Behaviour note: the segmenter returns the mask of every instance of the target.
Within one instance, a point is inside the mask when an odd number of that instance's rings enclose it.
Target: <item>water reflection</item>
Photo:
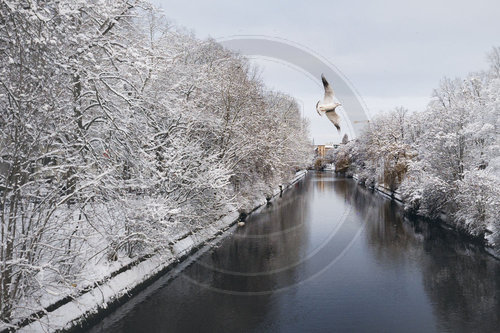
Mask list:
[[[414,219],[405,219],[399,206],[357,185],[352,180],[335,177],[331,172],[311,174],[270,206],[251,216],[244,228],[238,229],[217,248],[202,256],[173,281],[144,293],[116,311],[91,331],[98,332],[195,332],[328,331],[383,331],[428,332],[495,331],[500,325],[500,263],[485,254],[481,248],[438,226]]]
[[[378,197],[361,188],[351,186],[352,182],[344,182],[337,185],[335,190],[344,196],[364,218],[370,221],[367,225],[366,242],[370,247],[374,256],[378,262],[386,267],[393,267],[401,265],[401,261],[411,261],[413,265],[418,265],[423,281],[423,286],[432,304],[438,330],[449,332],[485,332],[494,331],[500,327],[500,262],[486,255],[481,247],[465,237],[428,222],[415,218],[409,219],[404,217],[401,208],[398,204]]]
[[[193,268],[184,274],[184,278],[203,287],[232,294],[262,293],[295,283],[298,279],[296,271],[301,258],[307,250],[309,244],[308,240],[309,224],[305,223],[305,216],[307,216],[309,207],[306,194],[311,183],[298,183],[293,191],[285,192],[280,200],[274,203],[248,219],[245,228],[239,228],[231,238],[226,240],[223,244],[209,255],[205,256],[195,263]]]

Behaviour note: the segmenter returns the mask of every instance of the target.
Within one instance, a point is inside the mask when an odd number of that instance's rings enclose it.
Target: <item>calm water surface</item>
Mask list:
[[[90,331],[95,332],[500,332],[500,262],[488,256],[478,247],[450,232],[424,222],[404,218],[399,206],[355,184],[353,180],[341,178],[326,173],[311,173],[269,206],[250,216],[245,227],[237,229],[233,234],[189,264],[179,274],[166,276],[111,314]]]

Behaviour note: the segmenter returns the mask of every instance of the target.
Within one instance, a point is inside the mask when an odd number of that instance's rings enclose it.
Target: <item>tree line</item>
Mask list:
[[[166,248],[176,234],[202,227],[233,210],[248,211],[257,198],[270,195],[275,187],[291,178],[295,171],[309,165],[311,148],[308,136],[308,124],[301,114],[298,104],[289,96],[266,89],[259,77],[259,72],[242,56],[225,49],[213,40],[200,40],[184,30],[171,24],[147,2],[139,0],[49,1],[0,1],[0,321],[5,325],[13,325],[16,320],[37,309],[46,295],[62,296],[97,279],[100,273],[93,268],[124,257],[128,258]]]
[[[500,130],[500,47],[495,47],[488,56],[490,64],[489,70],[472,73],[463,79],[442,79],[425,111],[412,113],[402,107],[379,115],[372,120],[366,130],[358,139],[341,146],[333,158],[338,170],[351,174],[357,174],[360,181],[368,186],[382,185],[392,191],[399,191],[406,210],[433,219],[446,216],[449,223],[470,234],[486,238],[491,245],[499,244],[500,236]]]

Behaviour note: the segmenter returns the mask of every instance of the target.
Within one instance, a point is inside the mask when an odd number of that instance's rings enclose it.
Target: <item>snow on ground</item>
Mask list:
[[[239,219],[239,213],[234,210],[224,217],[201,229],[189,235],[180,235],[172,246],[171,253],[157,254],[125,271],[114,276],[107,281],[52,311],[40,319],[20,329],[19,332],[53,332],[59,330],[68,330],[84,321],[88,318],[105,309],[114,303],[130,296],[131,292],[140,286],[146,284],[165,271],[174,263],[185,258],[192,251],[227,229]],[[122,265],[130,264],[130,261],[118,261],[106,269],[100,267],[101,279],[110,274],[112,268],[116,269]],[[308,171],[299,171],[289,183],[281,185],[283,190],[293,185],[305,176]],[[259,207],[266,203],[265,199],[255,201],[254,208]],[[281,191],[279,187],[273,191],[273,196],[279,195]],[[56,300],[60,298],[47,298],[43,304],[48,304],[50,300]]]

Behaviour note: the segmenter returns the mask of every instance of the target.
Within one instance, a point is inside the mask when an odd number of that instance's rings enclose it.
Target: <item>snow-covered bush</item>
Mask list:
[[[489,236],[493,234],[492,239],[496,237],[498,232],[500,217],[500,178],[492,174],[490,169],[484,170],[475,170],[470,172],[466,172],[463,179],[457,182],[457,193],[454,199],[457,208],[454,212],[454,219],[459,227],[474,235],[484,235]]]
[[[439,218],[443,209],[446,207],[447,201],[450,196],[450,186],[439,178],[431,176],[422,172],[415,171],[415,168],[411,168],[409,174],[399,189],[407,211],[431,218]]]

